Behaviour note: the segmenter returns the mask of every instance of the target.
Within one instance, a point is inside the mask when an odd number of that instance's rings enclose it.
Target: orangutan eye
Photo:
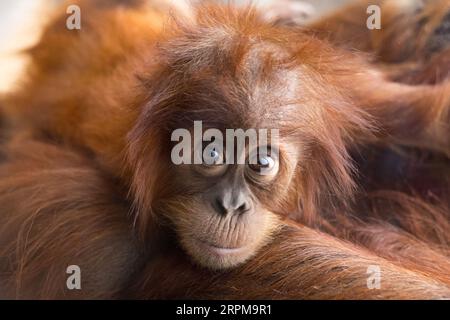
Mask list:
[[[270,180],[276,176],[279,170],[278,149],[267,146],[267,147],[256,150],[254,152],[250,152],[247,166],[250,170],[248,172],[249,177],[254,179],[261,180]]]
[[[258,156],[257,163],[255,164],[249,164],[249,167],[253,170],[259,173],[260,172],[263,170],[269,171],[273,169],[275,165],[275,161],[272,157],[268,156]]]
[[[211,149],[209,156],[210,154],[210,158],[212,161],[212,163],[217,164],[220,159],[220,154],[216,151],[218,150],[213,149],[212,151]]]
[[[211,166],[222,165],[223,163],[223,154],[218,150],[215,148],[212,149],[204,151],[204,164],[207,166]]]

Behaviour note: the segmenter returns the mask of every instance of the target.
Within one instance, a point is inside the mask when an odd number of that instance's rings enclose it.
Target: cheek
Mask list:
[[[282,172],[280,176],[275,179],[271,184],[266,187],[256,185],[252,186],[252,193],[256,195],[260,202],[262,207],[269,211],[279,213],[283,213],[291,207],[293,203],[296,203],[296,199],[292,197],[297,194],[297,188],[294,183],[295,179],[293,172]]]

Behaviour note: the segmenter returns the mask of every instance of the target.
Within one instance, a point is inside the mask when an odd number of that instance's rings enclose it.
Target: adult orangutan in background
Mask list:
[[[352,32],[363,33],[365,26],[365,1],[347,11],[353,17],[360,13],[362,29],[335,21],[346,17],[339,13],[302,30],[264,21],[255,10],[222,6],[201,6],[190,16],[176,18],[167,26],[165,13],[136,0],[121,6],[116,1],[80,1],[84,22],[81,31],[67,31],[63,14],[49,26],[39,44],[31,50],[33,61],[22,89],[5,98],[3,105],[4,123],[3,161],[0,171],[0,297],[31,298],[304,298],[341,299],[402,298],[450,298],[450,223],[448,208],[450,136],[450,85],[446,78],[450,69],[444,64],[448,39],[445,34],[448,16],[425,19],[426,30],[445,30],[428,34],[429,47],[410,38],[415,46],[401,54],[389,68],[363,54],[348,49]],[[278,143],[266,147],[279,153],[258,154],[257,164],[227,165],[219,161],[225,155],[215,152],[212,164],[176,165],[171,161],[171,133],[180,127],[191,131],[195,120],[200,120],[209,128],[276,128],[281,132]],[[435,153],[426,160],[437,173],[427,170],[428,183],[419,187],[405,174],[403,186],[396,182],[394,169],[377,162],[390,145],[408,147],[407,155],[396,163],[422,168],[410,148],[430,149]],[[398,31],[394,22],[386,21],[386,26],[359,48],[388,53],[393,35],[402,38],[404,25],[416,28],[416,15],[450,10],[448,2],[432,2],[401,17]],[[82,271],[82,290],[66,289],[67,266],[78,265]],[[380,289],[367,288],[368,267],[376,265],[381,269],[382,283]],[[386,15],[408,12],[384,2]],[[440,37],[440,46],[435,45],[434,35]]]

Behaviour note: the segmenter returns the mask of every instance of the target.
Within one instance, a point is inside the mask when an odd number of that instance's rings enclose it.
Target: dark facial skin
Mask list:
[[[248,149],[245,158],[245,164],[225,164],[224,156],[216,152],[212,153],[214,160],[209,163],[197,164],[182,164],[174,167],[178,183],[179,196],[169,202],[163,210],[175,226],[179,240],[182,246],[198,264],[214,269],[222,269],[232,267],[244,262],[252,256],[271,239],[271,235],[277,230],[279,218],[272,211],[270,207],[270,198],[276,194],[274,190],[282,197],[278,184],[287,184],[293,173],[282,169],[291,167],[294,156],[285,152],[288,145],[282,148],[278,156],[274,153],[256,157],[257,163],[250,163]]]

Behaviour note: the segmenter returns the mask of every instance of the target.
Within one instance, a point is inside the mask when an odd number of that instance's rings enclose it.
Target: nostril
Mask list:
[[[236,210],[236,212],[241,214],[246,212],[249,211],[250,207],[247,202],[244,202],[243,204],[239,206]]]
[[[226,215],[227,214],[227,210],[223,204],[221,200],[222,199],[217,198],[215,201],[215,207],[218,213],[222,215]]]
[[[223,197],[219,196],[214,198],[212,202],[212,206],[217,213],[225,217],[228,214],[242,214],[248,212],[251,208],[250,202],[243,198],[237,199],[232,199],[229,197]]]

